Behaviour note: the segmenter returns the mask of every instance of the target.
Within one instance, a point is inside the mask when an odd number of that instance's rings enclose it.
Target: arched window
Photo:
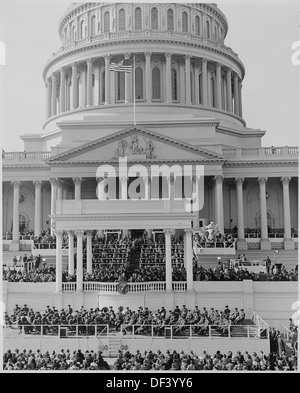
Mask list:
[[[167,30],[174,30],[174,15],[173,10],[169,9],[167,12]]]
[[[161,99],[161,84],[160,75],[160,71],[158,67],[154,67],[152,71],[152,98],[153,100],[157,99],[157,100]]]
[[[135,98],[138,100],[142,100],[143,98],[143,71],[141,67],[137,67],[135,71]]]
[[[103,71],[101,77],[101,83],[102,87],[101,96],[101,102],[105,102],[105,71]]]
[[[94,14],[91,19],[91,35],[95,35],[96,33],[96,17]]]
[[[125,99],[125,72],[117,72],[117,100],[120,101],[124,101]]]
[[[199,36],[200,36],[200,17],[198,16],[196,16],[195,21],[195,34]]]
[[[178,94],[177,77],[177,73],[175,69],[172,69],[171,73],[171,77],[172,93],[172,101],[177,101],[178,99]]]
[[[118,26],[118,30],[120,31],[124,31],[125,29],[125,10],[123,9],[122,8],[119,12]]]
[[[85,30],[84,21],[83,19],[80,23],[80,38],[83,39],[85,35]]]
[[[186,12],[183,12],[182,15],[182,31],[186,33],[187,31],[188,33],[188,17]]]
[[[141,8],[137,7],[135,10],[135,14],[134,29],[137,30],[141,30],[142,28],[142,15]]]
[[[206,36],[209,40],[210,38],[210,23],[207,19],[206,24]]]
[[[110,14],[107,10],[107,12],[105,12],[104,17],[104,33],[106,33],[110,32]]]
[[[157,7],[156,9],[155,7],[151,9],[151,29],[158,29],[158,12]]]

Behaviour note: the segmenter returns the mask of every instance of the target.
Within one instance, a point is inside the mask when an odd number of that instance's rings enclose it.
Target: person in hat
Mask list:
[[[229,318],[230,312],[230,310],[228,305],[226,305],[224,310],[223,312],[227,318],[228,316]]]

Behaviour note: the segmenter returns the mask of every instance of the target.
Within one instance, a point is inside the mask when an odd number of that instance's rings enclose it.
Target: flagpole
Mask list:
[[[133,113],[134,123],[134,127],[136,124],[136,104],[135,100],[136,102],[135,91],[135,54],[133,57]]]

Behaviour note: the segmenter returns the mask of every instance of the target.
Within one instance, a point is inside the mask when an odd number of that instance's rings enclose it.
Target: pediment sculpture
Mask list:
[[[136,134],[134,134],[129,141],[125,139],[121,139],[119,142],[118,147],[113,158],[115,159],[129,155],[145,155],[147,159],[151,159],[156,158],[156,155],[154,155],[154,146],[153,141],[144,137],[143,138],[144,143],[141,143],[141,138]]]

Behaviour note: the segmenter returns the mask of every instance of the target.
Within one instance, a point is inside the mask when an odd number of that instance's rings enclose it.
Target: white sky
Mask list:
[[[246,74],[243,83],[243,115],[248,127],[266,130],[267,134],[263,139],[263,146],[298,146],[298,137],[300,121],[299,110],[300,97],[299,92],[299,76],[300,66],[294,66],[291,61],[292,51],[291,46],[294,41],[300,41],[299,27],[300,23],[300,2],[296,0],[253,2],[240,1],[223,1],[216,2],[227,18],[229,25],[229,30],[225,43],[237,53],[246,67]],[[40,133],[45,119],[46,97],[44,83],[42,79],[42,70],[51,53],[57,50],[61,45],[57,30],[59,20],[71,2],[52,0],[33,1],[21,0],[0,0],[0,40],[6,43],[6,66],[0,66],[0,126],[2,147],[7,151],[23,151],[23,143],[18,136],[27,133]]]

